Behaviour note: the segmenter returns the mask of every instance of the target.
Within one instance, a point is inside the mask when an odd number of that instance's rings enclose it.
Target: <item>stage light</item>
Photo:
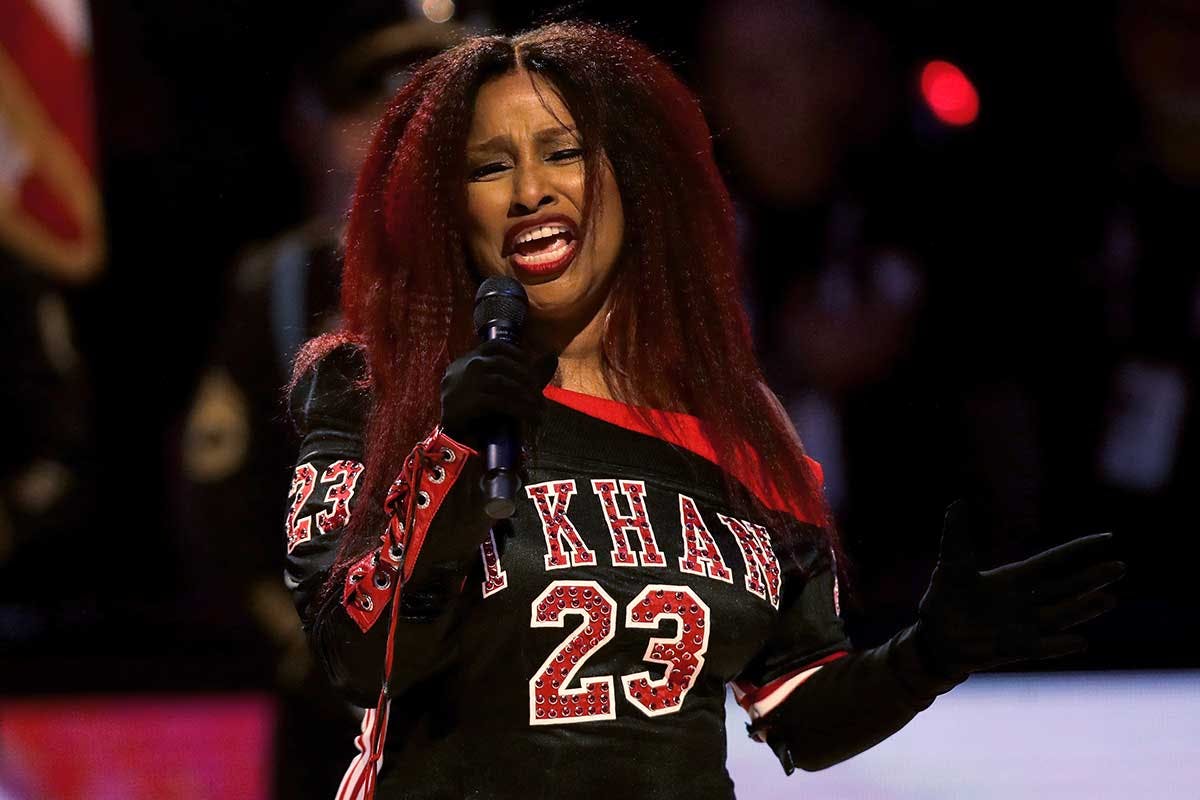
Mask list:
[[[975,88],[965,74],[955,65],[947,61],[935,60],[926,64],[921,72],[920,85],[923,98],[937,119],[948,125],[963,126],[971,124],[978,116],[979,106],[979,97]]]

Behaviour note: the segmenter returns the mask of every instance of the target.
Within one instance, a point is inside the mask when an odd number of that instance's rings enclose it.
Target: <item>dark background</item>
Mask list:
[[[715,55],[705,41],[705,9],[693,4],[579,3],[558,14],[619,23],[667,57],[700,95],[712,121],[718,153],[747,223],[747,294],[768,375],[788,406],[819,396],[839,413],[843,462],[837,507],[860,587],[847,615],[856,643],[874,645],[911,620],[935,557],[942,508],[965,490],[993,501],[984,540],[992,563],[1013,560],[1076,535],[1114,529],[1128,567],[1117,611],[1088,625],[1088,653],[1035,666],[1040,669],[1197,667],[1196,640],[1183,634],[1199,607],[1190,588],[1191,490],[1196,481],[1195,385],[1200,298],[1194,236],[1200,159],[1162,157],[1155,120],[1200,101],[1199,47],[1158,48],[1167,101],[1138,86],[1126,48],[1160,33],[1133,34],[1132,17],[1158,19],[1172,35],[1200,46],[1200,17],[1185,3],[1088,4],[1086,11],[1047,11],[1045,3],[931,2],[836,4],[858,33],[832,46],[872,70],[839,88],[840,73],[813,77],[879,111],[840,146],[829,180],[783,200],[756,186],[711,95]],[[249,620],[198,621],[195,593],[181,591],[194,556],[177,531],[179,431],[225,312],[225,292],[239,251],[304,219],[303,184],[280,121],[292,72],[318,45],[322,14],[279,3],[108,0],[92,9],[102,187],[110,252],[104,275],[89,287],[64,289],[87,374],[91,493],[80,498],[76,516],[0,564],[4,586],[0,636],[9,693],[157,689],[216,690],[272,686],[272,659]],[[819,342],[830,316],[859,342],[880,329],[823,295],[834,263],[860,265],[844,274],[869,283],[880,251],[904,254],[900,282],[919,285],[919,304],[897,299],[903,344],[864,357],[863,373],[815,367],[808,337]],[[1106,432],[1136,410],[1146,381],[1118,379],[1131,362],[1175,377],[1187,412],[1168,438],[1170,474],[1146,488],[1104,474]],[[967,73],[981,97],[979,119],[964,128],[938,122],[919,93],[919,69],[932,58],[951,60]],[[489,11],[498,31],[513,32],[562,7],[552,3],[459,4],[461,12]],[[819,3],[779,3],[780,14],[807,13]],[[780,122],[766,115],[737,123],[760,129]],[[745,80],[770,82],[770,62]],[[779,116],[796,106],[781,94]]]

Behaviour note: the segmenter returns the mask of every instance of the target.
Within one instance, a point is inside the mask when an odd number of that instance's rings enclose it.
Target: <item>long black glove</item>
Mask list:
[[[1116,604],[1115,595],[1100,590],[1125,574],[1125,563],[1112,559],[1112,533],[1083,536],[1020,561],[980,572],[977,568],[966,502],[959,500],[947,508],[938,562],[919,607],[914,640],[925,666],[936,675],[953,680],[965,679],[968,674],[1015,662],[1051,658],[1085,650],[1086,638],[1063,631],[1111,610]]]
[[[750,735],[763,734],[789,774],[797,767],[813,772],[848,759],[891,736],[936,699],[975,672],[1008,663],[1059,656],[1085,649],[1084,637],[1061,632],[1103,613],[1115,605],[1113,594],[1098,590],[1122,577],[1126,565],[1111,558],[1112,534],[1086,535],[1018,562],[978,572],[964,503],[960,500],[947,509],[939,558],[928,587],[919,604],[918,621],[875,648],[859,650],[823,666],[767,714],[746,727]]]
[[[499,339],[484,342],[449,365],[441,382],[441,422],[448,436],[479,450],[482,435],[490,421],[497,417],[508,417],[515,420],[533,420],[540,414],[544,406],[543,388],[553,376],[557,366],[557,358],[553,354],[535,357],[530,350]]]

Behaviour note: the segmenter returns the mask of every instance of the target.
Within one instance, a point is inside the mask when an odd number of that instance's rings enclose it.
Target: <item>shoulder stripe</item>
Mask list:
[[[704,432],[701,420],[689,414],[646,409],[655,426],[648,426],[631,405],[549,385],[543,391],[544,396],[560,404],[592,417],[628,430],[656,438],[681,447],[722,468],[727,466],[719,463],[714,445]],[[747,448],[744,454],[728,470],[766,506],[772,509],[789,513],[804,523],[815,524],[793,498],[784,498],[766,473],[756,453]],[[819,482],[823,484],[823,470],[817,461],[805,455]]]

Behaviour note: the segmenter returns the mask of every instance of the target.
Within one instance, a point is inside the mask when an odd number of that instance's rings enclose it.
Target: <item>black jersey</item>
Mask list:
[[[780,550],[781,532],[733,511],[720,469],[687,440],[673,443],[640,429],[626,406],[549,388],[547,407],[534,433],[526,485],[513,518],[477,529],[478,552],[459,577],[435,640],[420,627],[419,599],[402,604],[393,652],[436,646],[444,652],[408,654],[394,665],[390,702],[366,713],[356,761],[342,786],[342,796],[351,797],[364,769],[377,769],[379,798],[734,797],[734,787],[726,770],[725,701],[727,683],[752,717],[764,713],[815,670],[852,649],[838,615],[835,574],[827,552],[815,547],[797,562]],[[339,531],[360,503],[383,501],[356,494],[362,471],[360,429],[365,401],[353,400],[345,369],[324,368],[328,377],[301,386],[302,426],[308,424],[287,521],[289,549],[287,580],[309,632],[326,624],[315,645],[332,674],[363,703],[379,683],[389,618],[377,584],[390,588],[392,577],[349,579],[342,604],[312,609],[312,590],[328,568]],[[441,505],[425,536],[429,545],[450,526],[480,526],[476,517],[454,516],[474,475],[459,461],[428,473],[456,487],[423,502]],[[364,568],[414,557],[414,550],[388,555],[385,536],[380,551],[363,562]],[[380,724],[388,725],[386,747],[371,760]],[[476,462],[479,457],[456,443],[452,450]]]

